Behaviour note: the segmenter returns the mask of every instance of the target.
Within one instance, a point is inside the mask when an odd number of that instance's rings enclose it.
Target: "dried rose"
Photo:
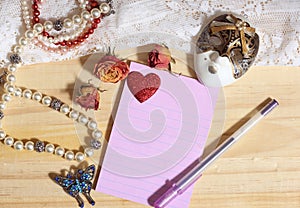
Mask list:
[[[99,109],[100,98],[100,94],[98,89],[92,85],[90,84],[86,85],[81,86],[79,92],[80,92],[80,96],[76,97],[76,102],[82,107],[86,110],[90,109],[97,110]]]
[[[106,82],[115,83],[126,78],[130,70],[128,65],[123,61],[112,55],[106,55],[95,65],[93,74],[102,81]]]
[[[165,69],[171,71],[170,61],[174,62],[174,60],[171,56],[170,50],[169,50],[167,46],[163,45],[155,45],[154,49],[149,52],[148,55],[148,66],[152,68],[161,69]]]

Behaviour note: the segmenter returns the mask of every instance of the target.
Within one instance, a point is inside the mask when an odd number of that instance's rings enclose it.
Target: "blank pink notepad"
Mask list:
[[[108,145],[96,189],[97,191],[147,205],[151,205],[160,193],[167,181],[172,180],[200,156],[203,151],[210,127],[213,114],[214,100],[210,97],[216,97],[217,93],[217,89],[212,91],[212,96],[207,88],[200,84],[197,80],[183,76],[174,75],[168,72],[156,70],[137,63],[131,63],[131,71],[140,71],[144,76],[150,73],[154,73],[160,77],[161,85],[154,95],[144,102],[141,103],[133,96],[125,82]],[[188,206],[192,192],[192,188],[188,188],[190,189],[170,203],[168,207],[173,208],[184,208]]]

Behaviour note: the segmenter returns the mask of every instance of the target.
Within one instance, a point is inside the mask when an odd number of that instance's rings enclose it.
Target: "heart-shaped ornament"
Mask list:
[[[129,89],[136,99],[141,103],[145,102],[147,100],[154,95],[160,86],[161,82],[159,76],[153,73],[150,73],[145,76],[139,72],[135,71],[131,72],[130,72],[127,78],[127,84]]]

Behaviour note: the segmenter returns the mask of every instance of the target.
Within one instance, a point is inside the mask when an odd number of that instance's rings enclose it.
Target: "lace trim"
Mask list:
[[[115,0],[114,3],[116,14],[105,18],[100,24],[100,26],[90,38],[83,45],[78,48],[63,54],[52,53],[34,46],[27,47],[24,52],[22,57],[26,65],[41,62],[59,61],[75,58],[96,52],[105,51],[108,46],[116,47],[116,50],[126,49],[153,43],[164,43],[171,48],[183,51],[187,53],[193,53],[195,41],[201,27],[205,25],[213,16],[223,13],[230,12],[247,17],[250,24],[257,29],[260,39],[260,47],[258,56],[255,65],[283,65],[300,66],[300,5],[298,0],[289,0],[285,1],[275,0],[242,0],[238,1],[224,0],[210,0],[196,1],[188,0],[184,1],[168,0],[163,1],[159,0]],[[1,35],[0,38],[1,45],[0,50],[0,67],[4,67],[8,63],[7,54],[16,43],[20,33],[23,34],[25,29],[21,16],[21,7],[19,1],[2,0],[0,3],[0,18],[4,20],[0,26]],[[71,15],[77,12],[76,7],[75,0],[66,0],[64,1],[54,0],[45,2],[45,6],[41,10],[41,17],[47,19],[63,17],[67,14]]]

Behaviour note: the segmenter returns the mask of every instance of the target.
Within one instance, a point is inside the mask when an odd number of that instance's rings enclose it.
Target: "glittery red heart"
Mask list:
[[[145,76],[139,72],[133,71],[134,72],[130,72],[127,78],[127,84],[131,92],[140,103],[142,103],[149,99],[150,97],[154,95],[160,86],[161,81],[158,75],[154,74],[155,73],[150,73]]]

